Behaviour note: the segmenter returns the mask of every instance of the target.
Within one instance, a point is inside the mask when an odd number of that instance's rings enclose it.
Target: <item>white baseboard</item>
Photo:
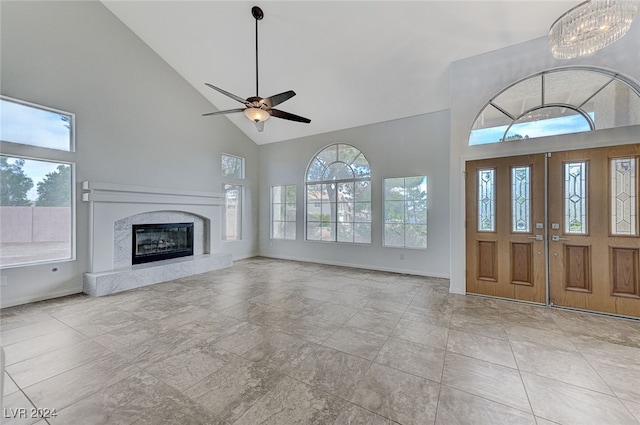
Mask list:
[[[449,279],[449,275],[437,273],[433,273],[415,270],[397,268],[374,266],[376,265],[366,265],[344,262],[324,261],[320,261],[316,259],[297,257],[269,255],[261,254],[260,257],[286,260],[306,262],[317,264],[322,264],[354,268],[379,271],[413,275],[417,276],[432,277],[447,279]]]
[[[49,293],[45,295],[40,296],[36,297],[25,297],[14,299],[7,303],[1,303],[0,308],[6,308],[25,304],[57,298],[70,295],[78,294],[83,292],[81,288],[76,288],[74,289],[66,289]]]

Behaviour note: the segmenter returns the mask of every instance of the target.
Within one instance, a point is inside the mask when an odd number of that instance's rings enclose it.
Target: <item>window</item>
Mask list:
[[[587,189],[587,161],[580,161],[578,162],[570,162],[564,163],[564,232],[568,234],[587,234],[587,209],[588,196]]]
[[[496,230],[495,209],[495,188],[496,184],[495,177],[495,169],[479,169],[477,172],[477,191],[478,207],[477,228],[479,232],[493,232]]]
[[[221,164],[222,176],[225,177],[240,179],[244,179],[244,158],[226,154],[222,154],[221,159]]]
[[[616,235],[637,236],[637,215],[636,211],[637,201],[637,182],[636,178],[637,160],[636,156],[628,158],[616,158],[610,160],[611,198],[611,234]]]
[[[1,141],[71,152],[74,150],[74,115],[72,114],[1,96],[0,101],[0,137]]]
[[[228,241],[242,240],[242,206],[243,186],[236,183],[236,180],[244,178],[245,158],[227,154],[221,154],[221,170],[224,183],[223,190],[225,197],[225,205],[222,216],[222,239]]]
[[[272,202],[272,239],[279,239],[296,240],[296,185],[287,185],[285,186],[276,186],[272,187],[272,192],[271,196]]]
[[[473,125],[469,139],[469,145],[476,145],[509,141],[524,140],[539,137],[559,135],[640,124],[640,87],[618,75],[606,70],[584,67],[575,67],[550,70],[531,76],[508,87],[491,99],[478,115]]]
[[[345,144],[334,144],[325,148],[315,155],[308,167],[306,177],[306,240],[357,243],[371,243],[371,183],[370,166],[364,155],[355,147]]]
[[[512,220],[512,233],[531,233],[531,166],[519,166],[511,168],[511,198]]]
[[[242,220],[242,186],[238,185],[224,184],[223,189],[225,197],[225,206],[223,210],[222,225],[223,223],[222,235],[222,239],[228,241],[237,240],[241,240]]]
[[[416,176],[414,177],[390,178],[384,179],[384,245],[388,247],[427,248],[427,176]]]
[[[0,239],[2,243],[0,254],[0,266],[9,267],[46,262],[70,260],[74,258],[74,159],[74,115],[2,96],[0,100],[0,135],[3,153],[0,157]],[[30,146],[29,157],[21,156],[25,145]]]

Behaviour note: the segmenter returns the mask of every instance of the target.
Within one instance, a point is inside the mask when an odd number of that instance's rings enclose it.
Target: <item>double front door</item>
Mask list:
[[[638,221],[638,202],[639,182],[636,176],[640,158],[640,144],[483,160],[466,162],[466,224],[467,292],[540,303],[549,302],[554,305],[640,317],[640,227]]]

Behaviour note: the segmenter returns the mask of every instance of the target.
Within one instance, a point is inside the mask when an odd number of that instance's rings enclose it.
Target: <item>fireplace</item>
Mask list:
[[[132,224],[132,264],[140,264],[180,257],[191,256],[194,254],[193,234],[194,223],[170,223],[148,224]]]
[[[103,296],[233,266],[233,257],[231,253],[215,252],[222,247],[216,245],[215,229],[219,228],[220,208],[225,205],[224,194],[219,193],[157,187],[134,186],[114,183],[85,181],[81,184],[84,191],[81,198],[89,205],[89,242],[90,252],[89,270],[84,276],[84,292],[93,296]],[[165,232],[167,227],[185,227],[192,227],[178,232],[181,238],[165,235],[154,239],[167,239],[185,240],[192,245],[192,251],[182,247],[176,249],[177,244],[158,244],[156,252],[162,254],[154,259],[164,259],[171,245],[173,251],[185,257],[139,264],[150,259],[152,244],[142,245],[139,251],[136,239],[149,238],[148,227],[162,228],[159,233]],[[133,225],[152,225],[139,227],[145,231],[138,234]],[[142,257],[133,261],[136,256]]]

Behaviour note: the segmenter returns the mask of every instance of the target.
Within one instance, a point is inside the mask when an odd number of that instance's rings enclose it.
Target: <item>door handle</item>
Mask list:
[[[534,236],[529,236],[528,239],[534,239],[538,241],[543,241],[544,239],[543,240],[543,235],[536,235]]]
[[[567,238],[563,238],[557,235],[553,235],[555,236],[552,236],[552,241],[557,241],[555,242],[563,241],[567,241],[571,239]]]

